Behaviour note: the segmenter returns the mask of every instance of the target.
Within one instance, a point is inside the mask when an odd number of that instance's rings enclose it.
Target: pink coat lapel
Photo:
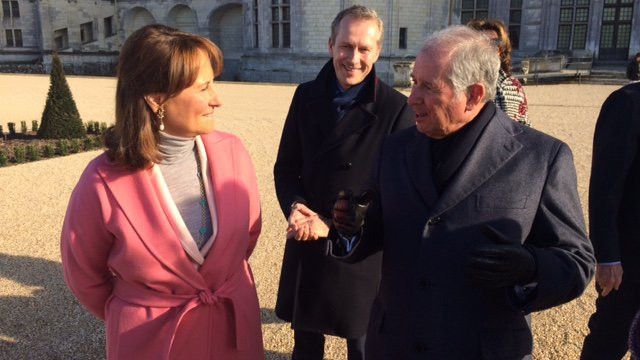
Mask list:
[[[141,170],[134,172],[112,165],[105,160],[98,168],[98,173],[103,179],[132,226],[144,244],[151,254],[179,277],[196,288],[202,289],[206,287],[203,280],[184,251],[178,238],[167,219],[166,215],[163,211],[153,187],[150,176],[150,170]]]

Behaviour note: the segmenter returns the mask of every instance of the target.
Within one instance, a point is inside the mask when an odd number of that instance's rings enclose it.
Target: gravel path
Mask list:
[[[61,273],[58,238],[67,202],[72,189],[88,161],[100,153],[91,152],[0,169],[0,359],[104,359],[104,332],[101,324],[79,306],[64,284]],[[273,313],[283,248],[285,222],[276,201],[272,176],[272,170],[283,122],[295,87],[290,85],[218,83],[217,88],[224,104],[218,113],[218,129],[235,133],[243,139],[253,158],[257,170],[263,210],[263,232],[251,261],[256,278],[263,318],[263,330],[267,359],[288,359],[292,346],[292,333],[288,324],[278,320]],[[530,117],[534,127],[561,139],[569,144],[574,153],[583,208],[586,214],[587,194],[593,131],[600,105],[616,87],[589,85],[546,85],[526,87],[530,103]],[[592,283],[582,297],[564,306],[534,315],[535,359],[577,359],[586,330],[586,323],[593,309],[595,292]],[[0,125],[12,121],[39,119],[43,107],[48,85],[48,77],[29,75],[0,75]],[[83,120],[111,121],[113,115],[113,95],[116,82],[110,78],[68,77]],[[328,359],[346,359],[344,343],[332,337],[326,346]]]

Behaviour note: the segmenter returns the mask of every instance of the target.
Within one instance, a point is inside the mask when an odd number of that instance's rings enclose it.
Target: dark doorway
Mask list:
[[[605,0],[604,3],[600,41],[599,52],[599,60],[626,60],[628,56],[633,14],[633,0]]]

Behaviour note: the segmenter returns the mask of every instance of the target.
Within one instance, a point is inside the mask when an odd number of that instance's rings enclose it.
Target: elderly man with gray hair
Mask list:
[[[331,255],[350,261],[382,247],[384,253],[381,284],[373,307],[367,334],[366,359],[525,359],[532,353],[532,337],[528,314],[568,302],[581,294],[593,275],[594,260],[592,247],[587,237],[577,190],[576,176],[570,149],[563,142],[513,121],[491,102],[500,63],[497,53],[486,37],[469,28],[456,26],[436,32],[428,38],[418,55],[412,75],[414,84],[408,102],[415,113],[416,126],[391,135],[384,143],[374,181],[377,196],[368,205],[348,191],[341,192],[333,210],[333,225],[339,234],[363,233],[362,239],[348,253],[335,241],[328,242]],[[382,222],[374,223],[360,220],[365,210],[381,213]],[[382,233],[381,243],[366,242],[368,232]]]

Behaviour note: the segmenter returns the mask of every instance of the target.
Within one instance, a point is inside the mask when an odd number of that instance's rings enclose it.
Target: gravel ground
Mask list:
[[[87,163],[100,152],[96,151],[0,169],[0,359],[104,359],[104,335],[102,324],[82,309],[67,289],[62,279],[58,238],[67,202],[73,187]],[[253,158],[257,170],[263,209],[263,232],[251,261],[254,271],[262,309],[264,341],[268,359],[288,359],[292,346],[292,333],[288,324],[278,320],[273,313],[283,249],[285,222],[276,201],[272,176],[272,170],[284,118],[295,87],[290,85],[218,83],[217,88],[224,104],[218,112],[218,129],[235,133],[243,139]],[[578,174],[579,191],[586,215],[591,146],[594,126],[601,104],[616,87],[593,85],[546,85],[526,87],[530,105],[530,117],[534,127],[567,142],[573,150]],[[595,293],[592,283],[582,297],[566,305],[533,316],[536,359],[577,359],[586,330],[586,323],[593,310]],[[47,76],[27,75],[0,75],[0,125],[12,121],[39,119],[45,101],[48,82]],[[114,78],[68,77],[83,120],[111,121],[113,116]],[[326,359],[346,359],[344,342],[332,337],[326,344]]]

